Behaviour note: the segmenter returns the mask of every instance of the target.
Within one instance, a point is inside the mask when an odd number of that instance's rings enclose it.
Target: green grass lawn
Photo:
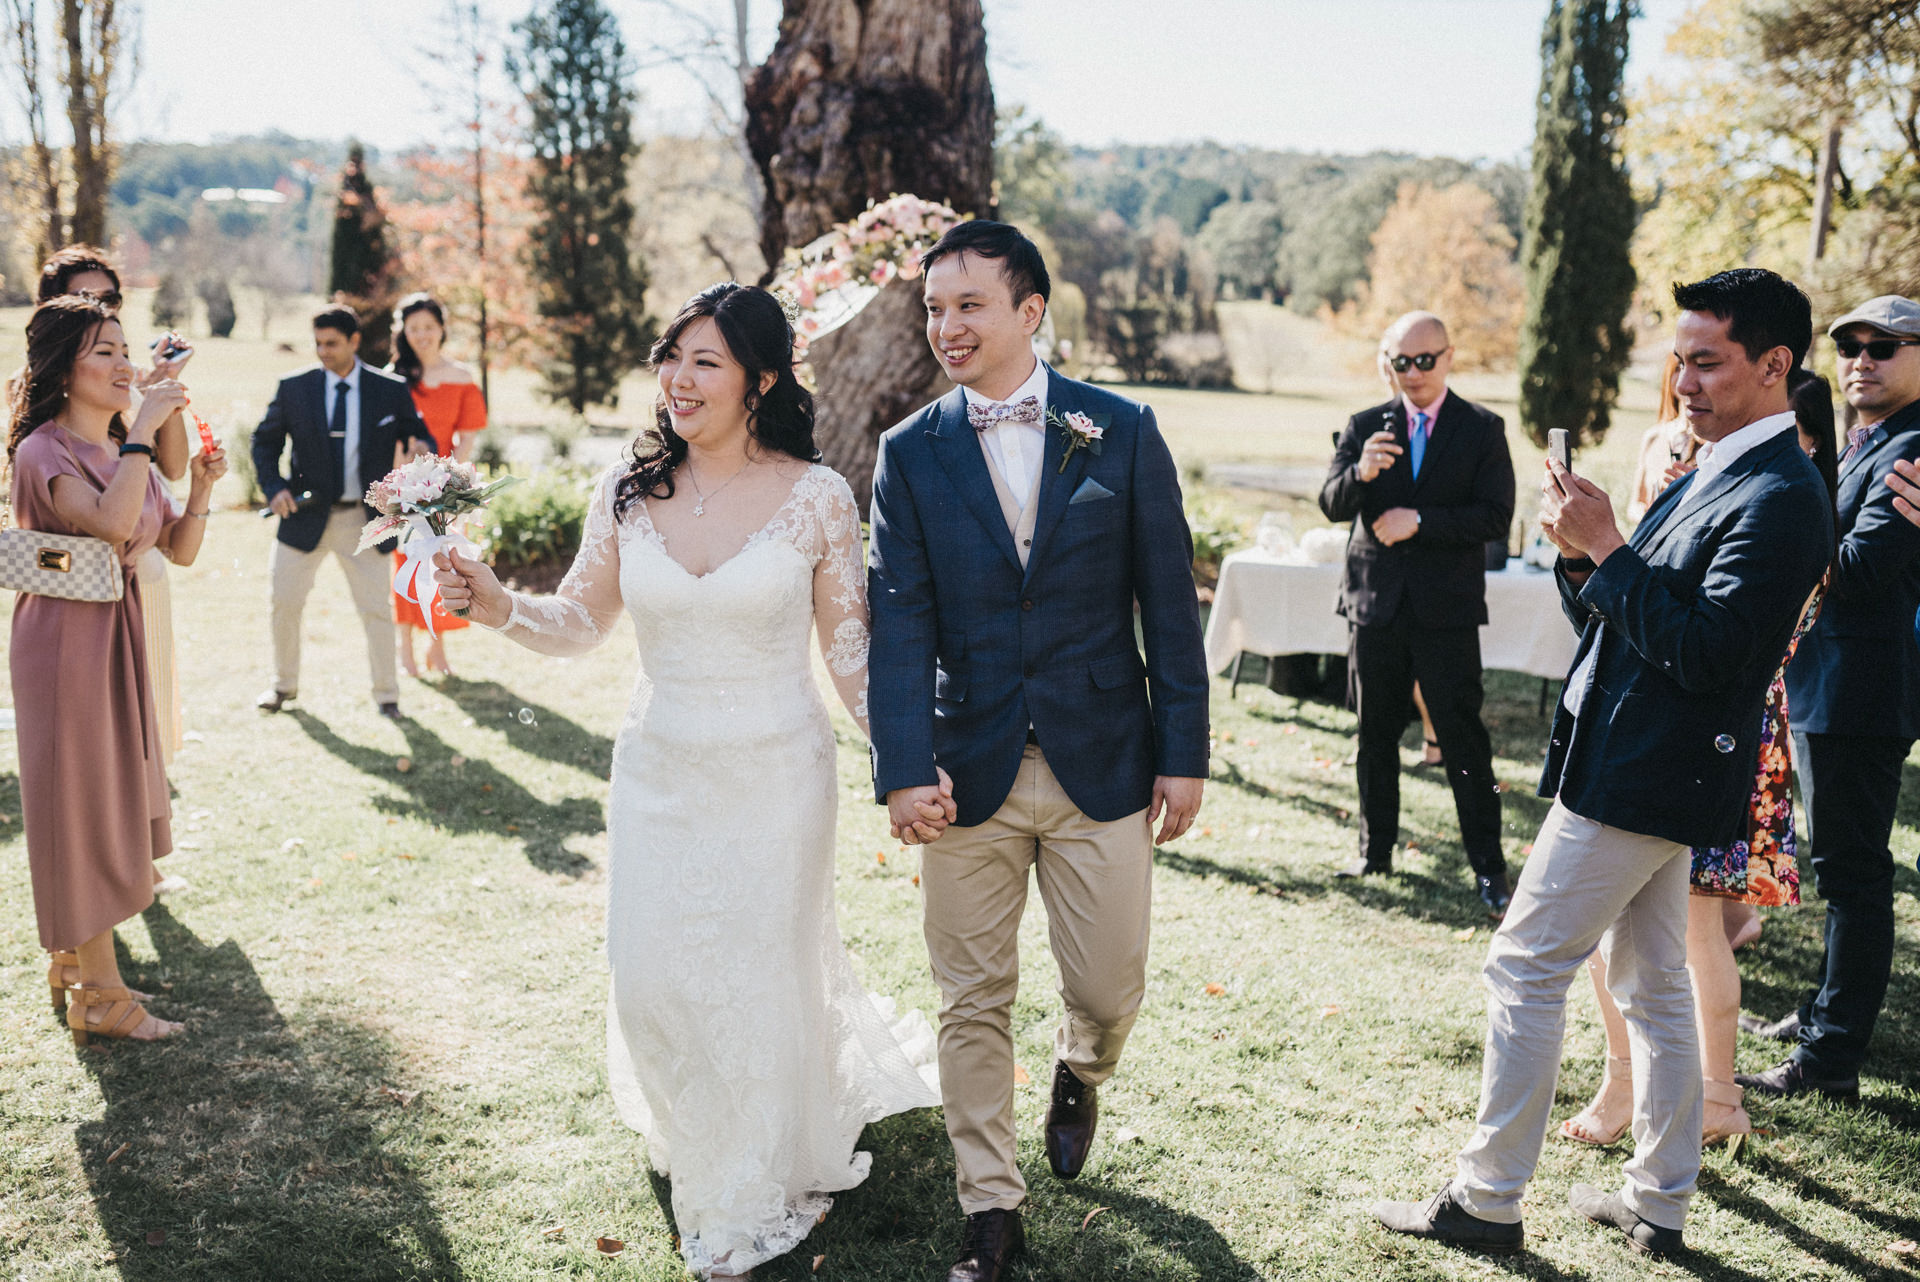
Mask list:
[[[268,683],[264,522],[218,513],[199,564],[175,577],[189,744],[176,765],[176,870],[195,884],[122,929],[123,966],[188,1033],[164,1045],[75,1050],[48,1007],[26,873],[11,736],[0,739],[0,1013],[0,1275],[34,1279],[518,1279],[552,1276],[679,1278],[662,1184],[612,1112],[603,1071],[603,797],[611,743],[635,672],[630,634],[579,660],[551,661],[472,629],[450,646],[463,679],[405,689],[405,723],[374,715],[358,628],[338,572],[327,568],[307,612],[307,665],[295,713],[263,718],[250,698]],[[1489,939],[1439,781],[1409,774],[1402,872],[1357,886],[1329,878],[1354,847],[1350,714],[1217,681],[1215,774],[1199,826],[1160,854],[1149,997],[1117,1079],[1103,1092],[1102,1135],[1087,1175],[1068,1185],[1047,1176],[1038,1134],[1057,998],[1038,897],[1024,925],[1026,981],[1016,1013],[1022,1162],[1033,1182],[1025,1279],[1564,1278],[1891,1278],[1911,1275],[1890,1244],[1920,1237],[1920,984],[1913,971],[1920,788],[1910,788],[1898,831],[1901,958],[1858,1111],[1807,1103],[1754,1110],[1769,1133],[1739,1161],[1710,1157],[1688,1232],[1699,1254],[1652,1270],[1563,1208],[1569,1182],[1618,1180],[1621,1157],[1550,1144],[1526,1209],[1533,1254],[1502,1264],[1388,1237],[1365,1216],[1372,1198],[1425,1196],[1444,1180],[1471,1124],[1484,1020],[1478,969]],[[762,1275],[894,1281],[940,1277],[958,1236],[950,1149],[931,1109],[873,1126],[874,1178],[840,1200],[802,1249]],[[865,982],[909,1007],[935,1006],[918,927],[915,855],[890,842],[865,790],[865,753],[842,717],[839,915]],[[1489,711],[1517,861],[1545,807],[1529,793],[1544,736],[1532,680],[1495,675]],[[1817,910],[1771,913],[1766,936],[1744,955],[1751,1010],[1784,1010],[1819,955]],[[1600,1043],[1590,997],[1577,990],[1560,1109],[1570,1113],[1598,1081]],[[1747,1042],[1742,1067],[1770,1063],[1771,1047]],[[602,1235],[628,1243],[616,1258],[595,1250]]]

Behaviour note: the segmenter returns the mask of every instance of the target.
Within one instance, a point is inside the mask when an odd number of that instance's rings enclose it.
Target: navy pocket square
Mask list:
[[[1106,499],[1114,497],[1114,493],[1094,479],[1089,477],[1084,479],[1070,500],[1069,505]]]

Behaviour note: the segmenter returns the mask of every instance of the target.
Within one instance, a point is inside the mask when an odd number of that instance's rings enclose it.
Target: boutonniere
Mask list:
[[[1075,450],[1084,447],[1097,457],[1102,451],[1102,443],[1106,422],[1079,411],[1072,411],[1063,415],[1049,406],[1044,419],[1049,425],[1060,428],[1066,435],[1066,446],[1058,471],[1063,473]]]

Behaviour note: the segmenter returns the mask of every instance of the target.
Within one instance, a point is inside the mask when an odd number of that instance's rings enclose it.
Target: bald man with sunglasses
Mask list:
[[[1483,698],[1479,629],[1485,622],[1485,545],[1507,539],[1515,501],[1515,479],[1501,417],[1447,390],[1453,352],[1444,323],[1430,312],[1412,312],[1394,321],[1381,340],[1382,365],[1397,396],[1352,417],[1339,437],[1319,503],[1328,520],[1353,523],[1338,611],[1350,622],[1349,693],[1360,722],[1356,774],[1361,804],[1360,857],[1337,875],[1355,877],[1389,872],[1399,831],[1399,741],[1412,713],[1412,686],[1418,681],[1439,743],[1478,894],[1492,917],[1501,917],[1511,896],[1501,844],[1501,805],[1491,764],[1490,739],[1480,714]]]

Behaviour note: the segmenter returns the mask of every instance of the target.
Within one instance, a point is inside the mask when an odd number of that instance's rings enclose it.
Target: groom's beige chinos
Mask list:
[[[1151,894],[1151,842],[1146,810],[1111,822],[1092,821],[1073,804],[1048,767],[1040,747],[1029,742],[1009,797],[987,822],[971,827],[953,826],[921,853],[926,935],[934,975],[943,995],[937,1044],[946,1126],[956,1157],[959,1200],[964,1213],[1020,1206],[1027,1188],[1015,1162],[1013,1046],[1010,1025],[1018,981],[1018,935],[1032,869],[1047,911],[1051,950],[1059,967],[1065,1014],[1055,1040],[1055,1054],[1081,1081],[1096,1087],[1110,1078],[1144,995]],[[990,452],[986,463],[1023,567],[1030,551],[1040,486],[1033,485],[1025,510],[1018,506]]]

